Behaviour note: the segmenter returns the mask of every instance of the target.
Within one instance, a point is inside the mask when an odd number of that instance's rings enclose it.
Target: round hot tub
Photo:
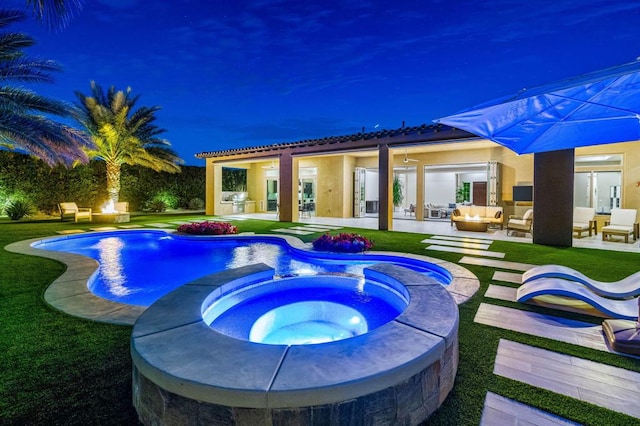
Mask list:
[[[381,282],[371,278],[333,275],[316,275],[292,277],[262,282],[258,285],[240,285],[236,282],[225,285],[213,292],[211,298],[205,302],[203,319],[212,329],[232,337],[258,343],[291,345],[316,344],[346,339],[369,332],[391,321],[405,310],[409,302],[407,289],[393,280]]]
[[[273,270],[265,265],[253,265],[210,275],[185,285],[157,301],[140,316],[132,332],[133,382],[134,403],[143,424],[181,424],[185,418],[194,423],[224,425],[347,424],[420,424],[442,404],[453,385],[458,364],[458,309],[453,297],[437,280],[394,264],[377,264],[364,269],[364,278],[337,276],[296,277],[274,280]]]

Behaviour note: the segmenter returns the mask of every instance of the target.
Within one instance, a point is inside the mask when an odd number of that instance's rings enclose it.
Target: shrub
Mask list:
[[[167,204],[166,206],[165,202],[159,199],[154,199],[156,200],[152,200],[147,203],[146,210],[150,211],[151,212],[164,212],[167,208]]]
[[[205,222],[185,224],[181,225],[177,228],[178,232],[197,235],[216,235],[237,234],[237,227],[229,223],[225,222],[205,221]]]
[[[326,233],[312,242],[314,249],[321,251],[346,252],[350,252],[354,253],[361,252],[371,249],[374,243],[367,238],[355,233],[341,233],[335,236]]]
[[[166,208],[173,209],[177,209],[179,202],[179,197],[172,192],[167,190],[164,190],[159,192],[153,197],[152,201],[161,201],[165,203]]]
[[[204,201],[200,198],[193,198],[189,200],[188,205],[188,209],[193,210],[203,210],[205,205]]]
[[[32,210],[32,206],[29,202],[22,200],[15,200],[9,204],[5,209],[7,214],[11,220],[18,220],[30,214]]]

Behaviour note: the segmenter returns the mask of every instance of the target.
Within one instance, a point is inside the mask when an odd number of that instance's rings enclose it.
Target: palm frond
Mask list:
[[[16,9],[8,9],[4,8],[0,10],[0,28],[3,28],[17,22],[26,19],[26,14],[22,10]]]
[[[31,60],[24,58],[19,58],[0,62],[0,80],[15,80],[25,82],[44,82],[49,83],[54,81],[49,72],[55,71],[59,71],[60,69],[55,62],[47,60]]]
[[[35,44],[35,40],[27,35],[19,33],[5,33],[0,35],[0,59],[3,60],[15,59],[23,55],[22,49],[30,47]]]
[[[42,116],[19,114],[0,114],[0,139],[2,145],[23,150],[41,159],[51,166],[58,164],[70,166],[76,161],[88,162],[88,158],[83,149],[92,145],[87,135],[75,129]]]
[[[82,9],[84,2],[83,0],[27,0],[27,5],[31,8],[34,15],[37,19],[46,24],[49,29],[60,29],[66,27],[72,18],[78,14]]]
[[[63,101],[52,99],[38,95],[31,91],[24,89],[6,86],[0,87],[0,111],[38,112],[67,117],[72,116],[72,110],[73,106]]]

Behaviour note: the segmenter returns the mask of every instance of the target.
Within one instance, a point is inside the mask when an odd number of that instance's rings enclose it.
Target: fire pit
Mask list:
[[[466,215],[464,220],[459,220],[455,221],[456,228],[461,231],[482,232],[486,232],[490,223],[490,221],[486,219],[482,219],[478,216],[471,217],[468,215]]]
[[[101,207],[101,213],[92,213],[92,221],[99,223],[125,223],[130,221],[130,216],[128,209],[120,208],[125,211],[123,211],[116,209],[116,204],[111,200]],[[123,205],[127,206],[129,203],[116,203],[119,205]]]
[[[99,223],[126,223],[130,221],[130,216],[129,212],[116,212],[112,213],[92,213],[92,221]]]

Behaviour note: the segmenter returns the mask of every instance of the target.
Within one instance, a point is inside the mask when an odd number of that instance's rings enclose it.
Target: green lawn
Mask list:
[[[129,354],[130,327],[101,324],[73,317],[52,309],[43,300],[44,291],[51,282],[65,270],[63,265],[48,259],[14,254],[1,250],[0,255],[0,414],[0,424],[101,424],[137,424],[137,417],[131,403],[131,362]],[[460,361],[455,387],[442,407],[430,420],[428,424],[479,424],[486,391],[491,391],[584,424],[603,425],[638,423],[630,417],[494,375],[492,371],[499,339],[504,338],[640,372],[640,364],[637,360],[473,323],[474,316],[493,273],[493,268],[467,266],[480,279],[481,289],[475,297],[460,307]],[[569,248],[560,249],[534,245],[496,241],[492,245],[492,250],[507,252],[505,260],[538,264],[555,263],[577,268],[592,278],[608,281],[622,278],[638,270],[640,254]],[[56,231],[75,228],[88,229],[90,224],[46,220],[35,222],[15,222],[0,218],[0,246],[30,238],[56,235]],[[383,231],[344,229],[340,232],[358,232],[374,240],[376,250],[383,250],[426,254],[422,240],[426,235]],[[241,232],[268,233],[270,229],[285,225],[267,221],[250,220],[235,222]],[[600,324],[600,319],[486,299],[491,303],[565,316]],[[132,224],[186,219],[187,215],[132,216]],[[457,263],[461,255],[450,253],[428,252],[433,256]],[[307,241],[316,238],[317,234],[301,238]]]

